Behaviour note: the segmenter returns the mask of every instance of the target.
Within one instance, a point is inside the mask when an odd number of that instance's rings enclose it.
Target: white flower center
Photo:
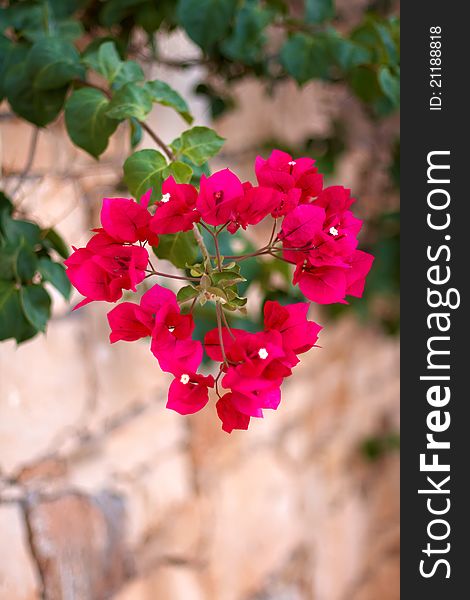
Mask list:
[[[161,202],[165,203],[169,201],[171,196],[170,193],[166,193],[162,195]]]
[[[171,334],[175,329],[175,327],[173,326],[168,326],[168,329]]]
[[[293,161],[289,161],[288,165],[290,166],[294,166],[296,165],[296,161],[292,160]]]
[[[260,348],[258,352],[258,356],[263,360],[267,359],[268,355],[268,350],[267,352],[266,348]]]
[[[181,383],[185,385],[189,383],[190,379],[189,375],[187,374],[182,374],[180,380]]]
[[[338,235],[338,230],[334,227],[330,227],[329,232],[331,235],[336,236]]]

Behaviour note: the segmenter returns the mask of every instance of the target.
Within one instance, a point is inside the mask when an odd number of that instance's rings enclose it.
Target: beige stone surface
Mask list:
[[[60,319],[50,324],[46,335],[42,335],[17,347],[14,342],[2,342],[0,360],[0,470],[8,473],[41,456],[55,450],[63,437],[68,435],[83,412],[87,401],[88,387],[87,375],[83,355],[83,332],[77,319]]]
[[[151,575],[138,579],[127,586],[111,600],[155,600],[159,599],[186,600],[206,600],[208,597],[205,592],[200,579],[194,571],[185,567],[175,566],[158,567]]]
[[[0,600],[40,600],[41,586],[34,560],[28,547],[28,535],[21,509],[15,505],[2,505],[0,509]]]

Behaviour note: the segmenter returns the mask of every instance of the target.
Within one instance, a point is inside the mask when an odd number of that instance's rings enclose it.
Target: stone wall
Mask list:
[[[46,334],[18,347],[7,341],[0,348],[0,600],[393,600],[398,600],[398,500],[399,470],[397,454],[390,453],[371,463],[360,450],[364,439],[398,427],[398,340],[357,322],[351,314],[339,321],[326,322],[324,314],[315,315],[324,326],[320,348],[305,355],[293,378],[285,383],[281,408],[250,427],[250,432],[221,433],[212,404],[199,414],[185,418],[164,408],[168,377],[161,373],[145,343],[109,345],[105,306],[96,304],[76,312],[54,295],[54,316]],[[266,135],[286,136],[293,143],[307,132],[324,133],[338,111],[351,110],[351,137],[356,140],[339,165],[338,179],[351,186],[367,207],[394,201],[384,193],[383,142],[397,131],[394,121],[372,127],[345,91],[334,91],[318,83],[299,90],[287,83],[269,100],[253,81],[239,86],[239,109],[216,125],[229,142],[216,166],[227,164],[246,173],[253,159],[250,149]],[[101,197],[115,193],[127,147],[127,132],[120,131],[99,164],[69,144],[60,122],[40,133],[34,162],[16,197],[19,212],[39,218],[44,225],[56,225],[70,244],[82,245],[96,220]],[[9,116],[4,105],[0,123],[0,144],[3,184],[11,192],[27,160],[31,127]],[[174,137],[181,126],[165,108],[151,116],[166,139]],[[194,73],[178,78],[168,73],[163,75],[187,95]],[[193,100],[198,123],[208,120],[206,106]]]

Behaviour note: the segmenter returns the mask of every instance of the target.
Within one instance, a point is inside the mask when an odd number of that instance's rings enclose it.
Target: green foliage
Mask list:
[[[252,65],[263,60],[263,53],[267,38],[266,33],[266,27],[272,20],[274,16],[273,11],[265,8],[255,0],[245,0],[237,13],[232,34],[226,40],[222,42],[222,50],[227,57],[234,60],[239,60],[249,65]]]
[[[152,200],[155,201],[161,197],[161,187],[163,179],[163,173],[167,166],[166,158],[158,151],[149,149],[136,152],[127,159],[124,164],[124,180],[134,197],[138,200],[148,189],[152,188]]]
[[[178,5],[177,14],[178,22],[186,31],[190,38],[198,44],[202,49],[207,50],[213,49],[217,43],[225,40],[237,7],[237,0],[179,0]]]
[[[326,80],[329,76],[331,62],[328,50],[328,46],[325,42],[324,36],[319,35],[314,37],[303,33],[295,33],[285,43],[281,51],[281,60],[286,70],[299,84],[303,84],[312,79],[320,78]]]
[[[176,139],[170,144],[177,157],[182,155],[198,166],[202,166],[207,160],[217,154],[221,148],[225,139],[217,135],[215,131],[206,127],[198,126],[184,132],[180,137]]]
[[[334,17],[334,12],[335,12],[333,0],[305,0],[305,20],[309,23],[321,23]]]
[[[146,83],[145,88],[150,94],[153,101],[162,105],[170,107],[178,112],[189,125],[194,121],[186,102],[176,91],[163,81],[154,80]]]
[[[105,151],[108,145],[109,139],[118,126],[118,122],[107,115],[110,103],[102,91],[90,88],[83,88],[74,91],[67,100],[65,107],[65,120],[68,133],[72,141],[78,146],[96,158]]]
[[[400,437],[398,433],[394,431],[368,437],[362,441],[360,449],[364,458],[370,462],[375,462],[387,454],[399,450],[400,446]]]
[[[68,300],[70,293],[70,284],[63,265],[55,260],[54,252],[66,255],[66,247],[58,233],[53,230],[42,230],[34,223],[14,218],[12,202],[0,191],[0,340],[12,338],[19,343],[31,338],[38,332],[45,330],[50,314],[51,299],[44,286],[46,282],[50,283]]]
[[[103,41],[95,52],[87,52],[85,59],[85,63],[106,79],[113,89],[117,90],[126,83],[144,81],[144,76],[143,71],[139,64],[133,61],[122,61],[115,45],[114,41]]]
[[[185,268],[186,265],[194,263],[197,257],[198,252],[198,248],[192,231],[188,231],[174,234],[159,235],[159,246],[153,249],[156,256],[161,259],[165,259],[169,261],[175,266],[179,268]]]
[[[85,69],[80,60],[80,56],[73,44],[64,39],[51,37],[41,39],[34,44],[28,54],[26,65],[26,71],[28,76],[31,80],[34,88],[38,90],[50,90],[60,88],[67,84],[75,78],[82,79],[85,74]]]
[[[109,118],[121,120],[133,117],[139,121],[143,121],[152,109],[152,97],[146,89],[132,82],[125,84],[114,93],[106,114]]]

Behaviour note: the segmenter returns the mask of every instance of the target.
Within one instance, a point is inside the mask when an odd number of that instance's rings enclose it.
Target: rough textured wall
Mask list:
[[[234,432],[230,437],[220,430],[211,404],[200,414],[186,419],[164,408],[168,377],[160,372],[145,343],[109,345],[105,305],[94,305],[74,313],[56,296],[54,316],[46,334],[17,348],[11,342],[0,345],[0,600],[293,600],[398,600],[398,457],[391,453],[375,462],[366,461],[359,448],[365,438],[398,425],[398,341],[357,323],[352,316],[325,324],[320,348],[310,352],[284,387],[282,407],[262,422],[253,422],[249,432]],[[389,137],[396,126],[393,122],[371,129],[349,97],[320,85],[309,85],[300,93],[291,84],[280,89],[273,100],[268,100],[252,82],[241,86],[239,112],[225,118],[217,127],[229,140],[221,160],[243,171],[253,161],[248,149],[269,134],[295,141],[309,132],[325,132],[338,110],[357,112],[350,125],[357,142],[341,161],[338,177],[372,206],[383,188],[382,140]],[[56,224],[70,243],[81,245],[95,222],[101,196],[115,193],[127,142],[124,130],[98,165],[70,145],[59,123],[40,134],[38,152],[20,193],[19,210],[38,216],[45,225]],[[13,189],[27,160],[30,127],[4,115],[0,124],[0,142],[4,183]],[[177,134],[178,124],[164,109],[153,117],[167,139]],[[197,106],[199,122],[208,116],[203,106]],[[187,75],[175,84],[187,88],[191,82]]]

